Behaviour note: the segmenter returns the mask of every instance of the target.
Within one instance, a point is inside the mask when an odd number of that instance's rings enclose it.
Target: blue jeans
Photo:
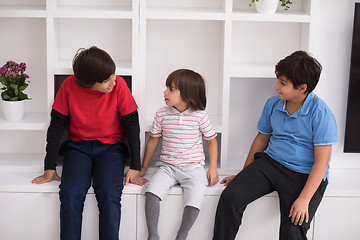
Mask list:
[[[68,141],[62,145],[60,154],[64,156],[63,161],[63,168],[59,194],[61,203],[60,210],[60,238],[63,240],[81,240],[82,215],[85,198],[91,183],[95,193],[98,202],[99,214],[99,240],[119,240],[119,230],[121,211],[121,204],[120,204],[123,187],[124,166],[128,151],[125,143],[105,144],[98,141],[82,141],[78,142]]]

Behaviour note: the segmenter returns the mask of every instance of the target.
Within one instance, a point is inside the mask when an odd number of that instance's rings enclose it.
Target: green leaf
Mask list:
[[[18,99],[20,100],[24,100],[29,99],[27,94],[20,92],[22,93],[19,93]]]
[[[10,99],[10,96],[7,95],[6,92],[4,92],[1,94],[2,98],[2,99],[6,100]]]
[[[12,83],[8,86],[15,90],[16,88],[17,90],[17,85],[13,83]]]

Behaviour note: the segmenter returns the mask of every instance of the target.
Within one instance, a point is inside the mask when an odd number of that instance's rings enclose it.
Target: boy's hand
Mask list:
[[[225,177],[221,182],[222,185],[223,183],[225,187],[226,186],[235,178],[235,175],[233,175],[231,176]]]
[[[131,169],[129,169],[125,175],[125,186],[131,183],[142,186],[148,182],[148,180],[140,176],[140,171]]]
[[[309,220],[308,207],[309,201],[303,198],[297,198],[295,202],[293,204],[290,210],[289,217],[291,217],[291,222],[296,225],[302,225],[303,221],[305,220],[306,224]]]
[[[217,169],[212,169],[210,167],[207,173],[208,183],[210,187],[214,185],[219,181]]]
[[[57,175],[56,170],[45,170],[43,175],[40,176],[33,179],[32,182],[33,183],[40,184],[50,182],[53,180],[61,181],[61,178]]]

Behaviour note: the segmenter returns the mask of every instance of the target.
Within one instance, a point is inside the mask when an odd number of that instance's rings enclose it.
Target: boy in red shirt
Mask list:
[[[123,79],[115,74],[115,64],[108,53],[96,47],[92,47],[88,49],[80,49],[73,59],[73,67],[74,75],[67,78],[62,84],[57,94],[52,108],[50,125],[48,129],[44,174],[34,179],[33,183],[44,183],[55,179],[61,181],[59,194],[61,203],[60,213],[61,239],[81,239],[82,214],[85,198],[91,184],[94,189],[99,209],[99,239],[109,240],[118,239],[121,210],[121,198],[123,186],[125,160],[129,153],[127,147],[123,142],[125,135],[128,139],[131,156],[130,168],[125,175],[125,186],[130,182],[141,186],[147,181],[139,176],[141,167],[140,162],[140,151],[139,128],[137,106],[128,87]],[[61,178],[56,174],[55,160],[59,150],[59,143],[66,126],[69,133],[69,141],[63,143],[60,149],[60,154],[64,156],[63,161],[63,169]]]

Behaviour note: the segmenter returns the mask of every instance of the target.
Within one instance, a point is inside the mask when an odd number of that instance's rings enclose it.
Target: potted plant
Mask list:
[[[291,0],[260,0],[262,1],[256,0],[251,0],[250,4],[249,2],[249,7],[251,7],[255,2],[255,5],[257,12],[261,13],[270,14],[275,13],[279,3],[280,1],[282,8],[283,6],[284,10],[288,10],[289,9],[292,2]]]
[[[17,63],[13,61],[9,61],[0,68],[0,82],[2,85],[1,91],[2,90],[1,96],[2,100],[2,111],[5,119],[11,121],[15,121],[19,120],[23,117],[24,113],[24,100],[30,99],[27,94],[23,92],[28,86],[30,82],[28,75],[24,73],[26,69],[26,64],[24,63],[17,64]]]

